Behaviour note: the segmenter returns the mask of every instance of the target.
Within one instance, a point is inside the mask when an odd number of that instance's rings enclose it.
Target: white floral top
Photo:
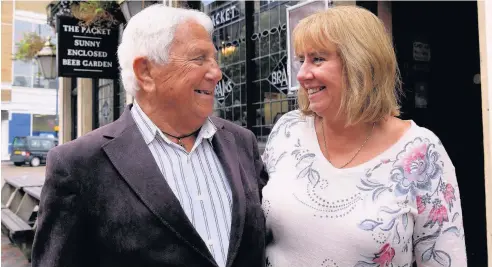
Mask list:
[[[355,167],[343,169],[334,168],[323,156],[316,138],[313,117],[301,116],[299,111],[293,111],[284,115],[276,124],[271,133],[263,157],[271,179],[263,190],[263,207],[271,240],[267,247],[267,267],[411,267],[415,260],[418,267],[442,266],[467,267],[459,192],[454,167],[439,139],[429,130],[418,126],[412,121],[411,127],[398,142],[374,159]]]

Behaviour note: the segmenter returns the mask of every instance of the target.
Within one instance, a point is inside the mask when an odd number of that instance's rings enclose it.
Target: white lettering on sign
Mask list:
[[[286,55],[279,60],[277,64],[273,69],[268,77],[268,80],[270,84],[274,87],[280,92],[286,94],[288,93],[288,78],[286,64]]]
[[[221,10],[216,13],[212,14],[211,16],[213,23],[214,27],[231,21],[239,16],[239,11],[238,11],[236,6],[231,6],[229,7]]]
[[[224,99],[226,95],[233,91],[232,90],[234,85],[231,80],[224,81],[226,80],[222,80],[216,85],[215,90],[215,95],[217,98],[218,99]]]
[[[81,27],[81,33],[87,33],[97,35],[110,35],[111,31],[111,29],[106,29],[91,27]]]
[[[80,29],[79,26],[67,25],[63,25],[63,28],[65,32],[78,32],[76,33],[80,32],[79,29]]]
[[[85,47],[98,47],[99,49],[101,41],[84,40],[80,40],[76,39],[74,42],[75,47],[76,46]]]
[[[67,49],[67,55],[70,56],[75,56],[100,57],[104,58],[108,56],[107,52],[101,51],[82,50],[72,49]]]
[[[80,66],[81,64],[80,65],[80,60],[72,59],[63,59],[62,61],[62,65],[69,66]]]
[[[233,90],[235,86],[234,82],[224,73],[222,75],[222,80],[219,81],[215,88],[215,98],[219,105],[223,105],[224,101]]]
[[[102,67],[111,68],[113,66],[112,62],[106,61],[97,61],[83,60],[82,62],[82,66],[87,67]]]
[[[271,74],[271,83],[277,86],[282,86],[280,87],[287,86],[287,77],[286,70],[287,69],[283,68],[282,69],[274,71]]]

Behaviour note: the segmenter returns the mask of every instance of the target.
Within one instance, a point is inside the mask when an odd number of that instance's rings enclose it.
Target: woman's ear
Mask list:
[[[136,79],[140,89],[148,93],[154,91],[155,89],[155,83],[153,78],[151,69],[153,67],[151,62],[145,57],[138,57],[134,59],[133,64],[133,68]]]

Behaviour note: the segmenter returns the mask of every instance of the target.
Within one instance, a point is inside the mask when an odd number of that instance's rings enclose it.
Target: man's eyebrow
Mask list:
[[[211,50],[197,47],[198,48],[194,48],[191,50],[191,54],[196,55],[204,55],[209,56],[209,55],[215,58],[217,57],[217,50],[214,49],[212,52]]]

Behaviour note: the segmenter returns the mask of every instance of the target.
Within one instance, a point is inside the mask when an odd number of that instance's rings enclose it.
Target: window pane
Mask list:
[[[13,62],[13,77],[14,75],[13,84],[14,86],[31,87],[32,87],[33,65],[34,64],[30,61],[26,62],[18,60],[14,61]]]
[[[51,115],[33,114],[32,119],[32,134],[35,136],[42,136],[48,134],[53,134],[54,132],[54,128],[56,119],[56,115]],[[52,104],[54,106],[57,104],[54,101]],[[45,103],[47,104],[51,104],[52,103]]]
[[[30,147],[33,148],[41,148],[41,140],[37,140],[33,139],[35,140],[30,140]]]
[[[48,84],[46,80],[45,79],[40,76],[42,75],[37,74],[33,79],[33,87],[36,88],[47,88]]]
[[[33,86],[35,88],[46,88],[57,89],[58,87],[58,79],[47,80],[43,78],[41,71],[37,63],[33,63],[34,71],[33,77],[34,75]]]
[[[38,30],[37,31],[40,36],[45,39],[49,36],[51,37],[51,42],[52,44],[56,44],[57,41],[55,32],[53,28],[46,24],[40,24],[37,26]]]
[[[99,108],[98,106],[99,114],[99,123],[98,128],[109,123],[113,122],[114,118],[113,117],[113,92],[114,88],[113,84],[113,80],[109,79],[99,79],[99,92],[98,96]]]
[[[51,88],[55,89],[58,88],[58,79],[50,80],[45,80],[43,77],[37,64],[34,60],[32,61],[26,62],[18,60],[19,61],[13,61],[13,77],[14,75],[13,85],[17,86],[39,88]],[[21,20],[15,20],[14,31],[14,42],[18,43],[24,38],[24,34],[31,32],[35,32],[44,39],[51,35],[51,43],[56,44],[57,41],[55,32],[48,24],[36,24]]]
[[[28,33],[33,31],[32,26],[33,28],[33,24],[32,23],[20,20],[15,20],[14,25],[14,43],[16,43],[23,39],[25,33]]]
[[[31,61],[26,62],[24,61],[17,60],[15,61],[14,62],[14,69],[13,71],[14,75],[27,76],[31,76],[33,75],[32,66],[33,66]]]
[[[119,84],[119,88],[120,88],[119,94],[120,102],[120,107],[119,112],[120,110],[120,115],[123,114],[124,111],[126,107],[126,91],[123,86],[120,79],[118,80]]]
[[[41,148],[44,149],[48,150],[52,148],[54,145],[54,143],[48,140],[41,140]]]
[[[26,145],[26,138],[24,137],[15,137],[13,141],[13,147],[16,148],[24,148]]]
[[[28,87],[32,87],[32,77],[30,76],[21,76],[15,75],[17,76],[14,76],[13,86]]]

